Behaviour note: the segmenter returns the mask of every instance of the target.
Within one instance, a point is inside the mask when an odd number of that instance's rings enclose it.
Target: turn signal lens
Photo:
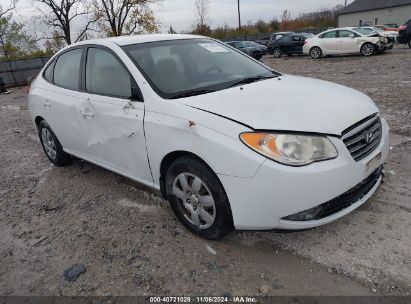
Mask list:
[[[268,158],[283,164],[293,166],[304,166],[316,162],[336,158],[338,154],[336,149],[330,140],[324,136],[309,136],[297,134],[255,133],[242,133],[240,136],[242,142],[250,148]]]

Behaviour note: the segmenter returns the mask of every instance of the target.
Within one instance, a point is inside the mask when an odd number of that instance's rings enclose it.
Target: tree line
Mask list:
[[[35,33],[28,34],[25,24],[18,22],[13,18],[18,0],[11,0],[10,6],[3,8],[0,4],[0,49],[2,49],[2,57],[9,59],[50,55],[65,46],[80,41],[92,38],[96,38],[144,33],[151,33],[158,32],[159,25],[150,6],[161,0],[33,0],[38,10],[35,20],[30,20],[30,30]]]
[[[17,21],[13,16],[16,12],[16,7],[18,0],[11,0],[9,6],[5,7],[0,6],[0,58],[5,59],[12,59],[28,57],[49,56],[65,46],[80,41],[92,38],[97,38],[145,33],[155,33],[159,31],[159,22],[151,9],[152,5],[161,2],[161,0],[33,0],[37,9],[36,17],[25,24]],[[246,35],[253,35],[278,31],[304,30],[337,26],[338,13],[343,9],[343,5],[314,12],[301,14],[293,18],[288,10],[284,11],[280,18],[274,18],[269,21],[260,20],[241,25],[239,9],[239,27],[231,27],[227,25],[211,28],[209,18],[209,0],[193,0],[197,17],[191,29],[182,33],[193,33],[213,37],[218,39]],[[168,33],[177,33],[171,25]],[[26,27],[30,25],[30,35]]]
[[[240,36],[264,34],[265,33],[272,33],[278,31],[306,31],[334,27],[338,27],[338,16],[347,4],[347,0],[344,1],[344,5],[338,5],[330,9],[323,9],[313,12],[299,14],[298,16],[292,17],[290,12],[286,10],[281,14],[280,18],[273,18],[269,21],[265,21],[261,19],[253,23],[250,20],[246,25],[241,25],[241,20],[239,15],[239,27],[232,27],[226,24],[212,29],[210,25],[208,16],[209,6],[209,0],[195,0],[196,5],[197,21],[192,30],[187,32],[189,33],[209,36],[217,39],[221,39]],[[175,30],[171,26],[169,33]]]

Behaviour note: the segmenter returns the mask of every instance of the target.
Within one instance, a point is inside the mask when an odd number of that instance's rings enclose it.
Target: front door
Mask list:
[[[339,36],[337,39],[337,49],[342,53],[354,53],[359,52],[358,43],[358,38],[356,34],[348,30],[340,30],[339,32]]]
[[[83,100],[78,110],[78,114],[81,124],[83,143],[83,152],[87,158],[114,170],[125,174],[143,182],[152,183],[152,178],[149,166],[145,142],[144,125],[144,102],[131,101],[132,91],[134,80],[126,68],[116,56],[107,49],[98,47],[88,47],[85,66],[84,85],[85,92]]]

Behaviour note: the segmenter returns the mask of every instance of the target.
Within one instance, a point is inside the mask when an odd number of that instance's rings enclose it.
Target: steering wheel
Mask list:
[[[208,74],[213,71],[218,71],[216,72],[222,73],[222,70],[218,67],[214,67],[216,66],[212,67],[211,67],[206,70],[203,74]]]

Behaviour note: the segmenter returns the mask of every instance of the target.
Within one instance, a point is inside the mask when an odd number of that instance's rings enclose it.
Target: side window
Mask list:
[[[338,32],[334,31],[330,31],[332,32],[328,32],[322,35],[320,38],[327,39],[337,38],[336,37],[336,33]]]
[[[43,75],[46,80],[51,83],[53,82],[53,73],[54,69],[55,61],[54,61],[50,63],[44,72]]]
[[[82,53],[82,49],[75,49],[62,54],[57,60],[54,70],[54,83],[65,88],[77,90],[78,88]]]
[[[349,38],[351,34],[352,35],[356,36],[353,32],[346,30],[340,30],[339,33],[339,37],[342,38]]]
[[[131,78],[129,74],[116,58],[110,52],[97,48],[89,48],[87,53],[86,70],[86,90],[93,93],[124,98],[129,98],[131,95]]]

